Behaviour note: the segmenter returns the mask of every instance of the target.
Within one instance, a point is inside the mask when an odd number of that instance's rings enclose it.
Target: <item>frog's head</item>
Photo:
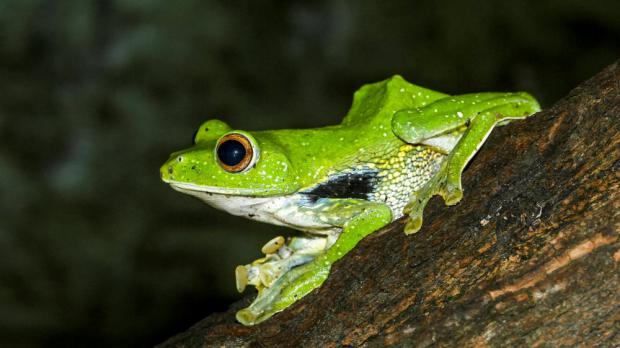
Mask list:
[[[258,197],[289,194],[300,188],[294,181],[295,176],[287,156],[277,144],[271,141],[266,137],[261,137],[257,134],[253,135],[246,131],[234,130],[222,121],[213,119],[203,123],[198,130],[194,138],[194,146],[186,150],[173,153],[167,162],[160,169],[162,180],[169,184],[175,189],[192,195],[205,194]]]

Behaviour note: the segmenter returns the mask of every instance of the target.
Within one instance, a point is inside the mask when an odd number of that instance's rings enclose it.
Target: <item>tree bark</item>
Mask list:
[[[252,295],[233,305],[228,312],[211,315],[188,330],[170,339],[158,347],[248,346],[253,347],[424,346],[620,346],[620,62],[616,62],[578,87],[551,108],[525,120],[495,129],[463,176],[464,198],[457,206],[446,207],[438,196],[432,199],[425,211],[425,221],[419,233],[407,237],[403,232],[404,220],[400,220],[369,236],[334,266],[328,279],[322,286],[283,312],[256,326],[246,328],[234,320],[235,311],[251,302]]]

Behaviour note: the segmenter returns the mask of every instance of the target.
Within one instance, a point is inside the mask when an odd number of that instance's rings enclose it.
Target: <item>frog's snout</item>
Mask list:
[[[165,164],[160,167],[160,177],[162,181],[167,182],[170,180],[170,176],[174,173],[174,171],[173,167],[166,162]]]
[[[173,176],[175,172],[175,167],[178,163],[182,163],[184,161],[184,157],[181,155],[174,155],[160,167],[160,177],[162,181],[167,182],[173,180]]]

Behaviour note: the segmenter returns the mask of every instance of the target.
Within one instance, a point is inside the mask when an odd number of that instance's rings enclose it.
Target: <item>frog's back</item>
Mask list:
[[[381,148],[400,146],[402,142],[396,138],[391,129],[392,116],[398,111],[404,109],[413,109],[425,106],[448,95],[409,83],[400,76],[396,75],[388,79],[375,83],[365,85],[355,92],[352,107],[339,125],[307,129],[288,129],[260,132],[256,132],[262,137],[267,138],[272,142],[277,143],[287,154],[290,159],[298,159],[309,160],[322,167],[326,164],[316,162],[318,158],[331,159],[339,161],[344,157],[349,157],[361,150],[367,149],[371,151]]]
[[[448,95],[418,86],[410,83],[397,74],[392,77],[379,82],[365,85],[355,92],[352,106],[342,122],[342,126],[352,126],[371,127],[380,125],[391,126],[391,120],[394,113],[403,109],[413,109],[425,106],[437,100],[448,96]]]

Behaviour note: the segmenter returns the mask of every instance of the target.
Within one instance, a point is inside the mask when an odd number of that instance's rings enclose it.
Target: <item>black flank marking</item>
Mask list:
[[[368,199],[368,195],[374,191],[376,185],[378,172],[373,170],[366,170],[354,172],[344,173],[329,177],[327,181],[301,193],[308,195],[311,200],[315,201],[320,198],[343,198]]]

